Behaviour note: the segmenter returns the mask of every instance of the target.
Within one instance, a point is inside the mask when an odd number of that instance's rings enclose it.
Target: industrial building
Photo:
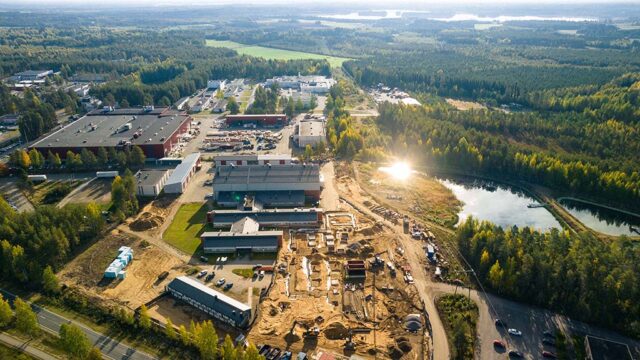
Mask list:
[[[360,260],[348,260],[344,266],[345,270],[345,279],[362,279],[366,277],[366,266],[364,261]]]
[[[133,259],[133,250],[129,247],[123,246],[118,249],[119,253],[115,260],[111,263],[104,273],[104,277],[112,279],[114,278],[123,279],[126,277],[126,272],[124,269]]]
[[[299,123],[297,127],[297,131],[294,137],[294,141],[298,144],[299,147],[303,148],[308,145],[315,146],[320,143],[326,141],[325,125],[324,121],[316,120],[304,120]]]
[[[626,344],[601,338],[589,335],[586,335],[584,341],[586,360],[633,360],[633,358],[629,346]]]
[[[283,228],[318,227],[321,225],[323,216],[323,209],[319,208],[295,208],[293,209],[279,209],[257,210],[214,210],[207,213],[207,222],[211,224],[213,228],[229,228],[235,223],[245,218],[249,218],[255,220],[261,227],[276,228]]]
[[[195,173],[200,167],[200,153],[192,153],[183,159],[183,161],[174,169],[164,186],[164,192],[167,193],[179,194],[183,193]]]
[[[17,82],[24,81],[31,81],[42,80],[49,76],[54,74],[53,70],[29,70],[21,72],[14,74],[10,79]]]
[[[225,81],[227,80],[209,80],[207,83],[207,90],[216,90],[221,89],[219,90],[224,90],[227,82]]]
[[[288,120],[286,114],[254,114],[248,115],[227,115],[225,118],[225,122],[227,126],[232,127],[281,127],[287,124]]]
[[[322,189],[322,180],[318,165],[296,164],[275,166],[268,164],[267,165],[225,166],[217,166],[213,183],[214,198],[220,206],[234,206],[243,203],[248,195],[253,197],[260,207],[281,206],[304,206],[305,200],[318,200]]]
[[[193,279],[186,276],[182,276],[172,280],[165,288],[167,292],[177,299],[181,300],[223,322],[235,327],[242,328],[246,327],[249,323],[251,318],[251,307],[230,297],[225,294],[208,287],[201,283]]]
[[[231,225],[230,231],[226,232],[219,231],[215,232],[205,232],[200,236],[204,253],[234,253],[238,251],[259,252],[276,252],[282,244],[283,233],[281,230],[273,231],[263,231],[259,230],[260,224],[249,217],[244,217]]]
[[[265,165],[269,164],[274,165],[290,165],[293,160],[292,156],[288,154],[267,154],[265,155],[223,155],[215,156],[214,159],[215,166],[235,165],[239,166],[250,165]]]
[[[166,170],[139,170],[135,175],[137,190],[137,195],[144,197],[154,197],[160,194],[172,171]]]
[[[266,80],[266,86],[270,86],[276,82],[282,89],[292,89],[299,90],[303,92],[322,94],[328,93],[330,89],[336,82],[336,80],[322,76],[313,75],[305,76],[297,75],[299,76],[283,76],[275,77]]]
[[[139,146],[148,158],[157,159],[167,156],[179,142],[184,134],[188,132],[192,117],[178,111],[167,108],[155,108],[151,106],[140,108],[116,109],[109,107],[93,111],[30,146],[45,154],[50,151],[64,158],[69,150],[78,153],[83,149],[87,149],[96,153],[99,148],[122,150],[135,146]]]

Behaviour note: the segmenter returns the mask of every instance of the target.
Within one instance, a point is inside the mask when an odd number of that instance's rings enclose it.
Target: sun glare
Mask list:
[[[380,170],[390,175],[394,179],[403,181],[406,180],[411,176],[412,170],[408,163],[404,162],[395,162],[392,166],[388,167],[381,167]]]

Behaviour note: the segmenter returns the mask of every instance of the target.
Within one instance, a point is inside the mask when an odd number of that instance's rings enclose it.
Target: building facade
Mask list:
[[[240,328],[244,328],[250,323],[252,311],[251,307],[228,296],[223,293],[210,288],[199,282],[186,276],[181,276],[173,280],[167,285],[165,289],[170,295],[179,300],[183,301],[200,310],[210,315],[216,319],[234,327]]]
[[[159,195],[168,179],[172,171],[166,170],[139,170],[135,175],[137,190],[137,195],[144,197],[155,197]]]
[[[248,115],[227,115],[225,118],[225,122],[228,127],[281,127],[287,124],[288,122],[287,116],[284,114],[254,114]]]
[[[193,176],[200,166],[200,153],[193,153],[184,158],[182,162],[175,168],[166,182],[164,188],[165,193],[179,194],[183,193]]]

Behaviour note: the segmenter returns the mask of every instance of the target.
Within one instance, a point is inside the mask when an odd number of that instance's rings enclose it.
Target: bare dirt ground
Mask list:
[[[111,234],[97,242],[65,267],[58,275],[62,282],[69,285],[78,287],[106,300],[110,300],[133,309],[159,295],[162,291],[166,283],[175,277],[183,274],[186,267],[184,262],[152,244],[147,245],[137,237],[114,230]],[[124,280],[118,280],[108,281],[103,278],[104,269],[114,260],[120,246],[129,246],[133,248],[134,254],[134,259],[126,269],[127,275]],[[171,274],[163,281],[159,282],[158,277],[163,271],[167,271]]]
[[[111,183],[113,179],[97,178],[77,188],[61,201],[58,206],[63,206],[68,203],[84,203],[95,202],[99,204],[105,204],[111,202]]]
[[[345,203],[340,203],[343,210],[354,214],[357,222],[356,231],[349,233],[346,252],[341,255],[329,252],[326,246],[326,234],[334,234],[331,229],[327,229],[311,238],[305,233],[295,233],[290,248],[286,246],[281,250],[278,262],[286,265],[286,272],[275,275],[274,286],[260,305],[261,313],[249,335],[249,340],[258,344],[268,344],[292,351],[312,352],[320,348],[348,356],[355,352],[344,349],[351,330],[356,353],[367,358],[423,359],[423,343],[425,338],[422,333],[409,333],[404,329],[402,320],[407,314],[422,313],[422,305],[416,289],[405,284],[400,273],[392,277],[387,267],[374,273],[368,271],[365,281],[349,282],[344,279],[344,264],[347,259],[368,259],[379,253],[383,260],[393,262],[400,266],[405,263],[403,256],[395,252],[397,246],[395,234],[377,225],[368,217],[356,211]],[[318,327],[319,336],[306,336],[305,332]]]
[[[453,106],[457,109],[462,111],[486,109],[486,106],[483,105],[479,103],[475,102],[466,101],[447,98],[446,101],[449,104]]]

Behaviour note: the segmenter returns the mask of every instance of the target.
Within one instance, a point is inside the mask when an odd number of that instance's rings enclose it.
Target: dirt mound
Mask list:
[[[400,337],[396,339],[397,345],[403,352],[407,353],[411,351],[412,350],[412,346],[409,340],[405,337]]]
[[[144,212],[136,220],[129,224],[129,228],[134,231],[139,231],[137,232],[146,231],[155,228],[162,224],[163,218],[157,215],[152,214],[148,212]]]
[[[402,351],[395,346],[391,345],[389,345],[388,348],[388,354],[391,359],[399,359],[404,355]]]
[[[323,331],[326,338],[333,340],[343,339],[348,336],[349,331],[343,324],[338,322],[335,322],[328,325]]]

